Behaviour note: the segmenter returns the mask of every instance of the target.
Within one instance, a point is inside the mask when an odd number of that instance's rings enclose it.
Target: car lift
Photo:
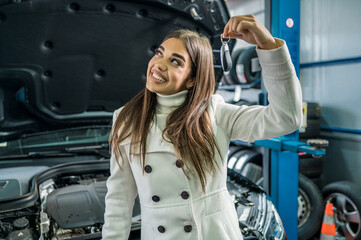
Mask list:
[[[238,141],[231,142],[237,145],[254,146],[263,147],[263,175],[264,177],[263,188],[270,196],[281,217],[287,236],[289,240],[298,240],[298,164],[299,160],[298,153],[303,152],[310,154],[314,157],[319,157],[325,154],[325,149],[328,145],[327,140],[311,140],[304,142],[299,142],[299,131],[277,138],[255,141],[254,144]],[[265,26],[272,31],[272,36],[280,38],[286,41],[298,78],[299,76],[299,51],[300,29],[300,0],[266,0],[265,12],[266,22]],[[262,92],[259,97],[259,104],[268,105],[267,98],[267,92],[262,83]]]

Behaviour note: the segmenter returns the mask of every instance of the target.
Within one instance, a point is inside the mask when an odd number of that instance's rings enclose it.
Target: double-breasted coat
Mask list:
[[[119,161],[124,170],[120,170],[113,154],[110,159],[111,175],[107,181],[108,192],[106,198],[105,223],[102,230],[103,240],[125,240],[129,237],[131,226],[132,211],[137,194],[139,194],[141,209],[141,240],[243,240],[239,227],[237,214],[233,203],[226,187],[227,167],[227,153],[230,140],[237,139],[250,142],[255,140],[275,137],[290,133],[296,130],[301,126],[302,118],[302,95],[300,85],[285,42],[280,48],[269,50],[256,49],[261,63],[264,83],[268,92],[269,106],[237,106],[225,103],[222,97],[216,94],[211,97],[208,109],[211,118],[213,130],[221,152],[221,157],[217,154],[214,160],[218,162],[220,168],[214,176],[207,174],[206,191],[203,195],[198,175],[192,175],[188,168],[184,169],[189,173],[190,179],[186,177],[181,168],[185,160],[176,158],[173,146],[162,138],[162,132],[164,125],[153,124],[148,134],[145,164],[145,173],[143,176],[139,153],[129,154],[130,141],[126,139],[119,145],[123,156]],[[173,97],[178,101],[186,96],[181,92],[164,100],[158,96],[161,101],[166,104],[172,101]],[[157,122],[164,123],[168,114],[156,114]],[[114,111],[113,122],[114,122],[121,109]]]

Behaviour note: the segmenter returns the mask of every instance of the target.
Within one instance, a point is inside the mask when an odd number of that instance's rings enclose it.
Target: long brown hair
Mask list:
[[[188,91],[185,101],[176,109],[170,113],[166,121],[166,126],[163,132],[162,137],[173,144],[177,156],[183,159],[185,165],[190,166],[190,170],[194,169],[198,174],[202,187],[203,192],[205,192],[206,181],[206,171],[214,174],[216,170],[215,167],[215,156],[215,148],[221,156],[221,154],[213,132],[211,120],[207,110],[210,99],[215,89],[215,83],[212,48],[208,38],[194,31],[183,29],[179,29],[172,32],[166,36],[163,42],[170,38],[177,38],[183,41],[192,61],[192,66],[191,77],[195,79],[194,84]],[[147,136],[154,118],[157,101],[156,100],[156,94],[145,88],[125,105],[113,124],[109,139],[111,150],[115,155],[117,162],[120,154],[119,145],[124,139],[130,137],[131,141],[131,153],[137,146],[142,157],[143,175],[144,173],[146,146]],[[188,176],[184,171],[184,166],[182,166],[183,172]]]

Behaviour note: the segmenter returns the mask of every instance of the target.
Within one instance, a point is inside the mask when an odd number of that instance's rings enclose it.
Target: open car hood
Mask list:
[[[77,125],[110,123],[113,111],[123,105],[145,87],[147,65],[155,50],[170,31],[180,28],[186,28],[196,30],[206,35],[210,40],[214,51],[216,81],[219,82],[223,73],[220,66],[219,51],[221,44],[219,37],[230,17],[226,6],[223,0],[135,0],[129,1],[71,0],[52,0],[16,1],[0,1],[0,141],[26,133],[68,127]],[[232,51],[235,42],[231,41],[229,45]]]

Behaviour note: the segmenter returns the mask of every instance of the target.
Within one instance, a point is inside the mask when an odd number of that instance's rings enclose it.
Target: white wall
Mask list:
[[[361,0],[301,0],[300,59],[300,63],[306,63],[356,57],[361,57]],[[361,129],[361,62],[348,64],[300,69],[300,80],[302,87],[304,100],[319,102],[322,108],[322,126],[337,127],[356,129]],[[323,179],[325,184],[335,181],[348,180],[361,184],[361,135],[356,135],[323,131],[322,135],[330,141],[330,146],[327,150],[327,157],[324,163],[324,172]]]

